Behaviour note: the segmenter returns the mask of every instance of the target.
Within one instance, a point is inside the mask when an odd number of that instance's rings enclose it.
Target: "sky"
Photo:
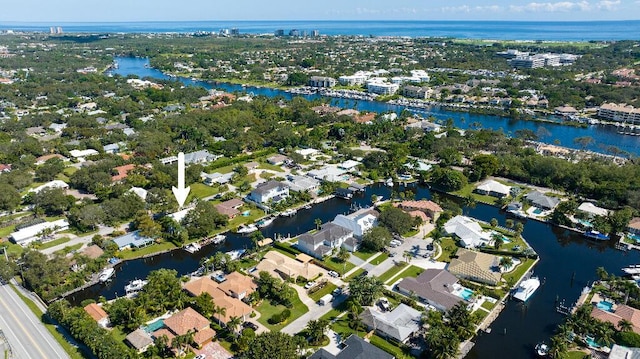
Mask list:
[[[217,21],[240,20],[502,20],[525,21],[579,21],[602,20],[640,20],[640,0],[446,0],[277,0],[236,0],[232,1],[210,0],[109,0],[8,0],[3,2],[0,14],[0,22],[114,22],[137,21]]]

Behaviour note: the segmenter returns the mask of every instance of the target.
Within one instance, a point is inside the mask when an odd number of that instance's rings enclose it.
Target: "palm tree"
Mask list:
[[[336,256],[340,261],[344,263],[345,262],[350,258],[350,254],[348,250],[347,250],[343,247],[341,247],[338,252]]]
[[[322,220],[320,218],[316,218],[314,221],[315,227],[316,225],[316,230],[319,230],[321,225],[322,225]]]
[[[226,327],[229,332],[234,334],[235,336],[237,328],[241,325],[239,324],[243,323],[241,318],[236,316],[232,316],[226,324]]]
[[[403,253],[403,257],[407,263],[409,263],[413,255],[408,251],[406,251]]]
[[[629,321],[625,319],[621,319],[618,323],[618,327],[621,332],[629,332],[633,331],[633,324]]]
[[[227,308],[215,305],[214,306],[212,313],[212,316],[214,316],[220,325],[221,324],[223,319],[226,315],[226,309]]]
[[[502,256],[500,260],[500,266],[504,268],[505,270],[513,265],[513,261],[512,257],[508,256]]]
[[[501,234],[497,233],[493,233],[495,234],[492,234],[492,238],[494,241],[494,247],[496,250],[499,249],[503,242],[503,238]]]
[[[307,326],[307,330],[310,340],[313,345],[321,343],[324,336],[327,328],[329,324],[326,319],[321,319],[317,320],[312,320],[308,322]]]
[[[568,348],[568,343],[566,339],[558,335],[554,335],[556,336],[551,337],[551,343],[549,353],[550,357],[555,359],[562,358],[567,354]]]

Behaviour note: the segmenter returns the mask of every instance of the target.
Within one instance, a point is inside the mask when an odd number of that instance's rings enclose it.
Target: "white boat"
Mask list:
[[[546,344],[541,342],[542,343],[538,343],[535,347],[536,354],[541,357],[545,357],[547,356],[549,352],[549,348]]]
[[[631,265],[621,269],[621,270],[627,274],[634,275],[640,274],[640,267],[639,267],[636,265]]]
[[[518,287],[515,291],[513,297],[525,303],[533,294],[537,290],[540,285],[540,280],[536,277],[532,277],[523,281],[522,281]]]
[[[311,209],[313,207],[309,204],[308,204],[303,207],[303,208],[307,210]]]
[[[140,291],[148,282],[145,280],[137,279],[128,283],[124,288],[126,293],[132,293]]]
[[[246,225],[242,225],[238,227],[237,233],[244,234],[250,233],[254,232],[258,230],[258,227],[254,224],[250,224]]]
[[[260,228],[264,228],[272,224],[275,219],[274,217],[266,217],[256,222],[256,225]]]
[[[99,281],[103,283],[109,280],[115,273],[115,269],[111,268],[105,268],[100,274],[98,278]]]
[[[243,249],[239,249],[237,250],[233,250],[225,253],[230,256],[230,260],[235,260],[240,258],[245,252],[245,250]]]
[[[297,210],[295,209],[288,209],[280,213],[280,216],[286,217],[290,217],[294,216],[297,212]]]
[[[214,236],[212,242],[215,244],[219,244],[225,241],[226,237],[226,236],[222,234],[217,234],[219,235]]]
[[[394,183],[393,184],[393,180],[392,178],[388,178],[385,183],[387,186],[392,187],[393,187]]]
[[[194,242],[194,243],[189,244],[184,247],[185,250],[190,253],[194,253],[200,250],[201,248],[200,244]]]

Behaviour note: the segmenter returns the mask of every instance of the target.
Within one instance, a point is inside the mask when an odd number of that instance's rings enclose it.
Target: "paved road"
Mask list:
[[[11,346],[15,358],[22,359],[45,359],[70,358],[51,334],[8,284],[0,285],[0,326]]]
[[[116,228],[105,226],[100,226],[97,233],[93,233],[89,235],[78,237],[73,235],[65,234],[58,235],[61,237],[72,237],[70,241],[60,244],[59,245],[41,250],[42,253],[45,254],[50,255],[57,251],[64,249],[66,247],[72,246],[81,243],[85,246],[86,245],[90,245],[93,237],[97,234],[102,236],[106,236],[117,230],[118,231],[125,231],[129,225],[128,223],[125,223]]]

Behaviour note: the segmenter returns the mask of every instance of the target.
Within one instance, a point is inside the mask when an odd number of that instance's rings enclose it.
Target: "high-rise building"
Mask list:
[[[238,28],[232,28],[231,31],[231,35],[236,36],[240,34],[240,32]]]
[[[300,34],[299,30],[295,29],[293,29],[289,31],[289,36],[296,37],[300,36]]]
[[[284,36],[284,30],[282,29],[277,29],[279,30],[275,30],[274,35],[277,36]]]
[[[311,36],[316,37],[318,37],[320,34],[319,30],[314,30],[313,29],[312,34]]]

